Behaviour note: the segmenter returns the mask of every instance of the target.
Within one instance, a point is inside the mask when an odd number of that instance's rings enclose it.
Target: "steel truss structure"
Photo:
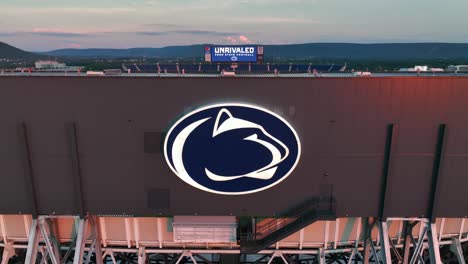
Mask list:
[[[337,239],[339,226],[339,219],[335,225],[334,239],[330,239],[330,227],[326,223],[322,246],[311,248],[304,248],[301,243],[298,249],[280,248],[278,244],[261,251],[254,255],[241,255],[238,246],[211,248],[199,248],[191,247],[190,243],[186,244],[181,248],[166,248],[161,245],[157,246],[148,246],[129,243],[123,246],[107,245],[101,237],[99,222],[96,216],[89,215],[83,218],[71,216],[41,216],[30,221],[30,225],[24,224],[29,234],[26,243],[12,240],[7,237],[4,218],[0,215],[0,226],[3,236],[0,246],[2,253],[1,264],[7,264],[11,260],[18,259],[27,263],[72,263],[76,264],[80,263],[114,263],[227,263],[222,256],[230,256],[235,258],[228,263],[289,263],[293,264],[312,263],[322,264],[329,263],[382,263],[386,264],[391,263],[413,264],[418,263],[458,263],[465,264],[468,257],[468,235],[464,232],[465,218],[461,221],[460,232],[456,234],[443,235],[445,219],[438,225],[441,230],[437,230],[437,225],[426,218],[390,218],[383,220],[376,218],[364,218],[357,231],[355,240],[346,244],[340,244]],[[73,218],[74,230],[71,241],[61,243],[57,229],[57,220],[63,218]],[[388,222],[399,221],[399,230],[397,238],[390,236]],[[419,230],[415,230],[415,226],[419,226]]]

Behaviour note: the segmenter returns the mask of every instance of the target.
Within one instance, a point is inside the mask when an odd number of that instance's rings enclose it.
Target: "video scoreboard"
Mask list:
[[[263,62],[264,50],[263,46],[256,46],[248,45],[236,46],[230,45],[232,46],[205,46],[205,62],[230,62],[234,63],[251,62]]]

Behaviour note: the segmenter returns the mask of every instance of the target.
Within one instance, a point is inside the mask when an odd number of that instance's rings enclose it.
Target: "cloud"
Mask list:
[[[60,47],[62,49],[69,49],[67,48],[74,49],[80,49],[84,47],[81,44],[77,43],[67,43],[69,44],[65,44]]]
[[[0,9],[0,13],[19,15],[34,14],[71,14],[69,13],[76,14],[81,14],[85,13],[90,14],[97,14],[101,15],[121,13],[127,13],[136,12],[137,10],[133,8],[97,8],[75,7],[46,7],[42,8],[22,7],[4,7]]]
[[[96,36],[96,33],[81,32],[65,31],[67,30],[48,28],[35,28],[30,31],[26,31],[6,32],[0,32],[0,36],[6,37],[15,36],[33,35],[37,36],[50,37],[63,37],[68,38],[83,37],[87,37]]]
[[[221,36],[221,37],[234,35],[239,33],[231,32],[224,32],[205,30],[171,30],[167,31],[140,31],[135,33],[139,35],[152,36],[159,36],[175,34],[185,35],[189,35],[210,36]]]
[[[170,33],[183,34],[200,35],[219,36],[229,36],[237,33],[229,32],[222,32],[206,30],[176,30],[174,31],[169,31]]]
[[[161,4],[160,1],[156,0],[151,0],[144,2],[147,4],[145,5],[152,6],[156,6]]]
[[[66,32],[25,32],[25,34],[38,35],[38,36],[55,37],[85,37],[92,36],[89,34],[74,33]]]
[[[240,35],[239,37],[239,41],[243,43],[249,43],[251,42],[249,38],[248,38],[244,35]]]
[[[228,17],[223,20],[238,23],[244,23],[249,24],[254,23],[258,24],[263,23],[272,24],[276,23],[287,24],[320,24],[320,21],[318,20],[302,18],[286,17]]]
[[[0,32],[0,37],[7,37],[16,36],[17,34],[9,32]]]
[[[181,25],[165,23],[151,23],[147,24],[144,24],[141,26],[146,27],[154,27],[171,28],[176,28],[181,27]]]
[[[78,37],[91,36],[94,34],[88,33],[79,32],[67,31],[62,29],[52,28],[35,28],[30,32],[25,32],[26,34],[30,34],[42,36],[61,37]]]
[[[240,35],[236,32],[227,32],[208,30],[183,29],[177,30],[163,30],[159,31],[153,30],[143,31],[108,31],[104,30],[98,31],[89,31],[68,30],[57,28],[35,28],[30,30],[11,32],[0,32],[0,36],[7,37],[13,36],[30,35],[48,37],[69,38],[90,37],[107,36],[121,34],[130,35],[134,34],[142,36],[157,36],[180,35],[208,36],[213,37],[226,37],[234,35]]]
[[[161,36],[168,35],[168,33],[163,31],[163,32],[147,31],[140,31],[135,33],[138,35],[147,36]]]
[[[231,44],[244,44],[253,42],[250,39],[244,35],[241,35],[237,36],[229,36],[225,38],[226,41]]]
[[[239,3],[245,4],[264,5],[281,5],[285,4],[290,5],[297,5],[310,4],[314,4],[318,2],[318,0],[239,0]]]
[[[229,43],[233,44],[237,44],[237,39],[231,36],[229,36],[225,38]]]

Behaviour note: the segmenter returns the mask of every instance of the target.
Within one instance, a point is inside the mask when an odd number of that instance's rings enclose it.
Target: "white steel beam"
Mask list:
[[[319,248],[318,261],[319,264],[325,264],[326,262],[326,260],[324,248]]]
[[[81,264],[82,262],[85,249],[85,244],[86,240],[85,236],[87,227],[87,220],[83,219],[80,219],[78,225],[77,236],[75,249],[75,253],[74,257],[73,264]]]
[[[303,250],[302,249],[303,247],[304,235],[304,229],[301,229],[299,233],[299,249]]]
[[[442,236],[444,231],[446,218],[442,218],[441,221],[441,223],[439,233],[439,240],[437,241],[441,242],[442,240]]]
[[[423,230],[422,231],[419,235],[418,241],[415,245],[415,249],[414,249],[412,257],[410,261],[410,264],[415,264],[418,259],[419,261],[421,257],[420,254],[421,251],[424,243],[424,238],[427,231],[427,227],[425,226],[424,222],[421,222],[421,226],[423,226]],[[438,262],[437,264],[439,264]]]
[[[371,250],[372,254],[374,257],[374,261],[378,262],[376,263],[380,263],[380,262],[377,252],[376,246],[375,246],[373,241],[370,237],[369,241],[370,247],[371,245]]]
[[[138,218],[133,218],[133,225],[135,240],[136,248],[139,248],[140,235],[140,231],[139,220]]]
[[[283,254],[279,253],[280,258],[282,259],[285,264],[289,264],[287,260],[286,259]]]
[[[9,261],[11,257],[13,257],[15,254],[15,249],[12,245],[11,243],[5,243],[3,250],[2,258],[1,260],[1,264],[8,264]]]
[[[162,240],[162,220],[159,216],[157,219],[157,234],[158,232],[157,237],[158,235],[159,248],[162,248],[163,247]]]
[[[184,253],[183,251],[175,264],[179,264],[185,257],[186,252],[184,250]]]
[[[399,229],[397,237],[397,244],[401,244],[401,241],[403,229],[403,222],[405,221],[399,221]]]
[[[190,251],[184,251],[177,260],[176,264],[179,264],[185,257],[189,257],[192,260],[193,264],[197,264],[197,262]]]
[[[96,260],[96,264],[103,264],[102,259],[102,249],[101,242],[102,244],[101,234],[96,216],[90,215],[89,217],[93,234],[94,239],[95,243],[94,245],[94,249]]]
[[[76,247],[77,237],[77,232],[79,224],[79,218],[75,218],[73,222],[73,223],[72,242],[70,246],[67,250],[65,254],[63,256],[61,262],[66,264],[71,254],[73,249]]]
[[[361,234],[362,220],[359,216],[357,219],[357,226],[356,237],[355,241],[356,247],[358,246]]]
[[[437,233],[436,224],[427,222],[428,230],[428,245],[429,253],[431,261],[432,264],[442,264],[441,258],[440,255],[439,241],[437,239]]]
[[[460,227],[459,236],[459,240],[463,239],[462,238],[463,233],[464,229],[465,221],[466,218],[462,218],[461,224]]]
[[[26,236],[28,236],[30,231],[31,222],[29,216],[30,215],[23,215],[23,220],[25,231]]]
[[[371,237],[372,233],[373,225],[374,223],[371,224],[369,218],[365,218],[364,235],[363,237],[364,241],[364,247],[363,260],[363,264],[369,264],[370,256],[370,252],[372,247],[372,250],[376,250],[374,248],[373,242]]]
[[[324,247],[325,249],[328,248],[329,231],[329,229],[330,222],[329,221],[325,221],[324,239]]]
[[[30,231],[28,237],[27,254],[26,252],[25,264],[35,264],[36,262],[38,250],[39,235],[38,232],[38,221],[37,219],[33,219],[31,225]]]
[[[53,244],[55,237],[53,233],[52,227],[50,225],[49,219],[48,219],[44,217],[40,217],[39,220],[39,227],[43,238],[46,245],[46,248],[49,256],[53,264],[58,264],[60,263],[60,259],[59,250],[55,244],[56,243]]]
[[[89,264],[91,260],[91,257],[93,253],[95,246],[96,240],[93,240],[91,243],[89,250],[87,252],[86,257],[85,264]]]
[[[282,259],[285,264],[288,264],[288,262],[284,256],[280,251],[274,251],[268,262],[270,264],[271,264],[274,259],[278,257]]]
[[[132,246],[131,237],[130,222],[130,218],[126,217],[124,220],[125,224],[125,231],[127,243],[128,248],[131,248]]]
[[[48,264],[48,252],[44,247],[40,247],[41,257],[40,264]]]
[[[197,263],[193,256],[191,252],[188,252],[187,254],[190,259],[192,260],[193,264],[197,264]]]
[[[337,249],[337,245],[339,232],[340,224],[340,220],[338,217],[335,222],[335,228],[334,239],[334,243],[333,248],[336,249]]]
[[[114,253],[111,251],[106,251],[103,255],[102,260],[103,262],[106,257],[108,254],[111,258],[111,260],[113,264],[117,264],[117,262],[115,258]]]
[[[347,264],[352,264],[353,258],[354,258],[356,254],[356,250],[354,250],[356,249],[352,250],[349,258]]]
[[[267,264],[271,264],[273,260],[275,257],[273,254],[269,259],[269,262],[268,260]]]
[[[418,220],[419,222],[419,226],[420,224],[419,228],[418,241],[421,236],[424,238],[424,235],[422,235],[423,231],[425,232],[427,232],[427,227],[425,231],[424,231],[425,227],[425,222],[424,222],[420,220],[422,219]]]
[[[104,217],[99,217],[99,223],[101,235],[102,241],[104,247],[107,247],[107,233],[106,222]]]
[[[466,264],[465,258],[464,256],[462,247],[459,239],[457,238],[452,238],[452,243],[450,247],[451,251],[457,256],[458,262],[460,264]]]
[[[148,263],[147,256],[145,249],[145,247],[140,247],[138,251],[138,264],[144,264]]]
[[[380,239],[382,246],[381,245],[381,250],[383,253],[383,263],[386,264],[390,264],[392,263],[391,259],[390,244],[390,239],[388,233],[388,226],[386,221],[379,221],[379,231]]]
[[[0,215],[0,230],[2,233],[3,242],[6,244],[7,242],[7,236],[5,224],[4,215]]]

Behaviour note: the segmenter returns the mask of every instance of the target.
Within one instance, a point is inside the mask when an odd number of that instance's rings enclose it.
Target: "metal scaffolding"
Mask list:
[[[377,218],[361,218],[357,223],[356,237],[348,243],[341,243],[338,238],[338,230],[340,230],[340,219],[335,220],[334,228],[330,227],[331,220],[325,223],[322,243],[312,247],[304,245],[304,229],[299,232],[299,240],[295,248],[280,247],[281,241],[256,254],[241,254],[238,244],[221,247],[210,247],[202,248],[186,242],[182,247],[173,247],[162,244],[160,238],[152,247],[141,241],[122,241],[118,244],[107,241],[102,236],[106,224],[95,216],[88,215],[83,218],[76,216],[39,216],[24,227],[28,233],[27,241],[17,240],[8,236],[4,216],[0,216],[0,229],[3,235],[0,245],[2,259],[0,264],[5,264],[14,259],[18,259],[28,264],[37,263],[71,263],[77,264],[86,263],[179,263],[222,263],[221,255],[238,256],[238,263],[289,263],[293,264],[306,263],[382,263],[386,264],[391,263],[413,264],[418,263],[458,263],[465,264],[468,257],[468,237],[464,227],[465,219],[461,220],[459,233],[443,234],[447,227],[446,219],[442,219],[438,225],[427,218],[388,218],[384,220]],[[73,219],[73,234],[70,241],[61,241],[57,226],[62,218]],[[389,236],[389,225],[392,222],[398,223],[398,235]],[[134,221],[137,228],[140,221]],[[130,231],[124,230],[128,237]],[[130,227],[130,223],[124,227]]]

